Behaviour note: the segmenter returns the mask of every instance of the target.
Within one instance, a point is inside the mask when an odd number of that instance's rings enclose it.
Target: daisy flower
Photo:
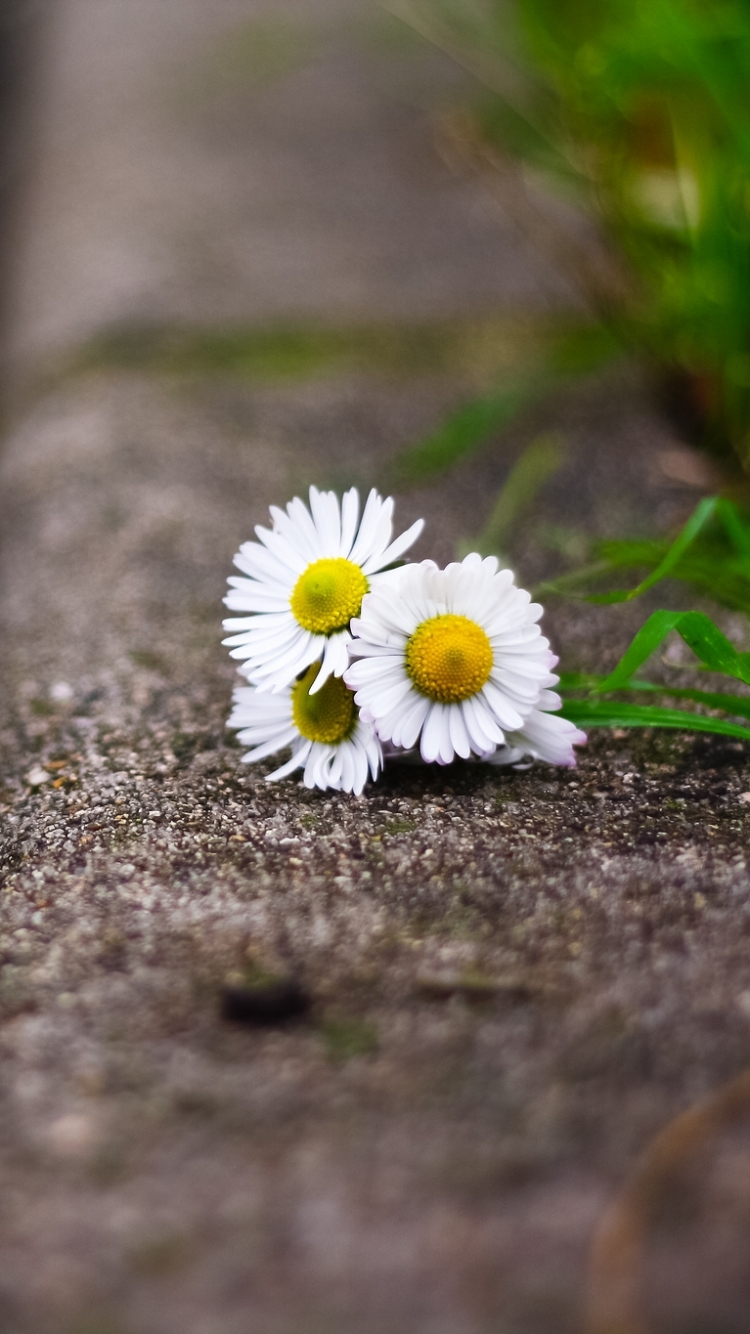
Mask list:
[[[377,587],[379,573],[399,559],[412,545],[424,527],[421,519],[392,542],[393,498],[383,499],[372,489],[360,519],[358,491],[354,487],[344,494],[341,503],[333,492],[321,492],[311,486],[308,507],[297,497],[283,511],[272,506],[273,529],[255,527],[259,541],[243,543],[233,562],[245,575],[228,580],[232,590],[224,600],[231,610],[250,614],[224,621],[224,629],[234,632],[223,642],[231,647],[231,656],[244,662],[241,672],[261,690],[281,691],[313,662],[322,662],[312,693],[321,690],[331,675],[342,676],[347,666],[351,618],[359,614],[364,594]]]
[[[258,761],[287,747],[293,748],[291,758],[267,777],[267,781],[284,778],[298,768],[304,768],[303,781],[308,788],[335,789],[361,794],[369,774],[375,779],[382,765],[381,747],[371,724],[363,721],[355,705],[353,694],[339,677],[330,677],[316,693],[312,688],[320,673],[320,663],[310,665],[294,684],[270,696],[252,686],[238,687],[233,692],[233,710],[227,725],[239,730],[239,741],[252,747],[242,758],[244,762]]]
[[[488,756],[526,728],[531,729],[526,745],[542,745],[549,722],[540,721],[552,701],[545,692],[558,681],[551,670],[557,662],[537,624],[543,609],[531,602],[529,593],[516,587],[511,571],[498,571],[497,559],[473,554],[441,571],[432,561],[406,567],[391,576],[390,588],[374,590],[364,598],[360,617],[353,621],[352,655],[359,657],[344,674],[365,719],[372,721],[381,740],[407,750],[419,743],[424,761],[449,764],[455,757]]]

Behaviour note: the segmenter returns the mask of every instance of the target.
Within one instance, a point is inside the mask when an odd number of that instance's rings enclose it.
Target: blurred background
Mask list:
[[[13,1],[3,17],[5,196],[16,195],[16,232],[6,233],[7,365],[16,390],[40,374],[102,365],[142,370],[224,395],[235,416],[271,383],[331,385],[356,371],[364,400],[386,382],[421,387],[403,421],[384,427],[385,438],[325,461],[327,480],[392,484],[443,510],[440,481],[452,473],[442,558],[464,544],[514,548],[529,581],[601,556],[602,539],[641,538],[641,546],[614,553],[653,566],[661,549],[642,542],[673,530],[700,491],[722,486],[742,498],[750,408],[747,183],[750,122],[747,97],[750,21],[744,4],[703,5],[682,0],[547,6],[539,0],[429,0],[284,2],[99,0]],[[510,467],[534,447],[504,499]],[[533,535],[519,520],[537,500]],[[616,456],[619,485],[605,485]]]
[[[0,253],[3,257],[0,297],[0,321],[5,313],[8,271],[11,253],[15,252],[19,238],[13,227],[18,218],[19,198],[28,169],[31,152],[31,129],[33,112],[32,73],[38,56],[42,31],[41,17],[42,7],[37,0],[8,0],[0,15]],[[0,328],[0,336],[6,332],[4,324]]]
[[[485,939],[449,881],[427,887],[422,927],[402,907],[397,876],[420,885],[421,819],[394,820],[372,837],[398,865],[391,897],[351,879],[333,818],[321,821],[345,867],[341,895],[294,884],[284,850],[266,878],[210,820],[250,809],[224,727],[234,670],[219,650],[221,599],[233,552],[274,504],[311,484],[395,490],[399,525],[427,516],[420,553],[444,562],[469,549],[500,553],[551,598],[545,624],[569,671],[609,671],[644,618],[643,606],[564,602],[554,593],[658,570],[676,533],[707,494],[722,493],[671,570],[670,606],[714,605],[741,645],[750,608],[750,6],[737,0],[97,0],[6,0],[0,15],[0,236],[5,444],[0,604],[10,737],[6,799],[31,825],[8,864],[28,914],[61,911],[39,948],[19,906],[4,1033],[14,1114],[1,1124],[12,1206],[0,1213],[0,1334],[119,1334],[124,1329],[243,1334],[252,1308],[270,1334],[338,1330],[396,1334],[576,1334],[583,1326],[591,1237],[639,1153],[676,1112],[748,1065],[746,949],[729,907],[692,955],[685,942],[713,893],[695,861],[678,861],[701,790],[707,820],[733,781],[733,826],[742,838],[744,750],[670,751],[662,738],[608,737],[590,802],[633,801],[635,775],[648,771],[655,795],[643,851],[619,827],[602,845],[601,868],[617,862],[630,935],[602,890],[596,815],[567,827],[579,780],[525,774],[491,847],[506,855],[524,812],[556,809],[567,846],[545,867],[519,846],[487,876],[495,918]],[[690,1162],[676,1157],[675,1180],[650,1175],[633,1228],[664,1228],[646,1282],[654,1328],[669,1334],[738,1334],[747,1327],[747,1156],[727,1132],[696,1187]],[[215,983],[249,921],[261,947],[290,938],[322,995],[332,976],[356,1014],[344,1042],[312,1029],[236,1045],[220,1028],[201,970]],[[456,968],[538,968],[541,992],[511,985],[494,1011],[413,998],[416,947]],[[103,829],[105,805],[136,808],[144,783],[157,810],[178,792],[168,833]],[[610,1298],[630,1277],[605,1249],[599,1259],[604,1313],[590,1334],[641,1334]],[[469,796],[454,822],[494,820],[501,797],[464,777]],[[465,861],[440,794],[434,839]],[[392,932],[369,973],[370,914]],[[729,832],[725,884],[746,865]],[[38,831],[48,811],[61,821],[49,843]],[[701,986],[728,989],[704,1008]],[[653,970],[650,939],[668,940]]]

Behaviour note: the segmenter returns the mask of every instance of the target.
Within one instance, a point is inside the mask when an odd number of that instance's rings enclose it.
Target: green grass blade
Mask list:
[[[597,595],[591,595],[588,600],[601,605],[609,605],[635,599],[657,584],[671,572],[708,522],[715,514],[718,502],[717,497],[706,497],[700,502],[680,533],[659,564],[641,583],[631,590],[619,590]]]
[[[533,364],[518,370],[515,381],[477,398],[461,407],[424,440],[407,449],[394,464],[394,485],[408,485],[428,480],[464,459],[510,421],[531,402],[568,380],[600,370],[603,366],[622,355],[622,342],[605,323],[588,321],[550,330],[539,342]]]
[[[730,715],[750,719],[750,697],[661,684],[657,683],[631,680],[624,689],[634,692],[645,692],[701,704],[709,708],[721,710]],[[563,696],[569,692],[585,690],[600,692],[604,677],[591,674],[568,673],[561,675],[558,690]]]
[[[697,542],[685,553],[670,572],[670,576],[687,584],[733,610],[750,612],[750,561],[725,545],[713,535]],[[559,583],[552,586],[552,591],[565,595],[568,587],[574,588],[603,573],[610,573],[619,568],[632,567],[656,568],[665,555],[665,544],[654,541],[634,541],[621,540],[604,542],[600,548],[602,561],[586,570],[576,571],[575,576],[563,576]]]
[[[554,580],[545,580],[534,586],[529,590],[535,600],[544,597],[561,596],[580,601],[590,601],[590,596],[575,591],[578,586],[611,573],[613,568],[612,562],[608,559],[604,559],[564,574]],[[630,565],[634,562],[624,562]]]
[[[478,551],[483,555],[500,553],[509,539],[512,531],[524,513],[529,509],[541,487],[562,465],[564,454],[561,437],[556,433],[547,433],[533,440],[515,463],[499,494],[485,528],[469,549]]]
[[[599,686],[599,691],[609,691],[626,688],[632,676],[661,644],[672,630],[676,630],[701,661],[711,670],[727,674],[750,685],[750,655],[740,654],[705,613],[695,611],[682,613],[660,609],[652,614],[638,632],[614,670]]]
[[[740,696],[718,692],[711,692],[688,688],[666,686],[648,682],[632,682],[628,689],[636,691],[645,691],[698,703],[710,708],[719,709],[730,715],[750,719],[750,696]]]
[[[404,485],[425,481],[451,467],[479,447],[519,412],[533,398],[535,386],[524,384],[472,401],[461,408],[450,417],[428,438],[406,451],[396,462],[397,481]]]
[[[717,509],[717,517],[721,522],[734,549],[739,556],[750,561],[750,526],[745,522],[736,506],[725,498],[718,500]]]
[[[721,719],[716,719],[682,710],[667,709],[656,706],[631,704],[606,701],[589,701],[565,700],[560,716],[582,727],[653,727],[692,732],[702,732],[734,737],[750,741],[750,729]]]
[[[561,692],[584,689],[588,690],[597,689],[605,678],[599,674],[581,673],[560,673],[558,689]]]

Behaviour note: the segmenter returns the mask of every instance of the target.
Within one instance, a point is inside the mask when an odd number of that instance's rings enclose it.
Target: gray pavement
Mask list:
[[[320,0],[280,4],[256,0],[161,0],[61,0],[54,8],[43,81],[38,171],[29,207],[35,223],[18,259],[12,353],[21,361],[47,356],[110,325],[125,322],[258,322],[302,317],[341,322],[430,318],[571,301],[569,283],[530,251],[478,186],[457,180],[438,152],[437,117],[468,80],[446,58],[419,43],[404,25],[369,0]]]
[[[224,731],[234,671],[220,646],[221,597],[233,552],[267,509],[310,483],[384,483],[397,450],[421,436],[525,343],[530,313],[548,319],[575,306],[567,281],[518,237],[491,194],[440,156],[440,118],[464,92],[463,76],[366,5],[71,1],[55,7],[23,248],[17,251],[9,360],[25,387],[3,449],[0,611],[2,623],[0,990],[0,1331],[4,1334],[505,1334],[572,1334],[584,1328],[591,1238],[647,1145],[674,1116],[742,1071],[750,1058],[747,833],[750,767],[739,743],[615,734],[593,738],[576,772],[500,773],[469,765],[434,774],[399,766],[361,799],[265,785]],[[680,521],[697,493],[667,475],[677,442],[630,368],[535,406],[472,464],[397,499],[400,520],[428,519],[421,550],[443,560],[480,527],[511,460],[533,436],[554,426],[566,437],[569,462],[540,500],[538,528],[519,534],[513,555],[528,580],[555,569],[550,535],[633,531]],[[659,1236],[642,1274],[651,1329],[739,1331],[746,1313],[746,1141],[739,1113],[732,1142],[713,1142],[713,1174],[645,1223]],[[221,984],[258,968],[300,978],[314,1002],[305,1020],[267,1032],[221,1020]],[[547,629],[572,668],[614,661],[643,612],[550,607]],[[304,342],[320,324],[339,331],[336,355],[289,368],[278,348],[279,324]],[[269,334],[265,358],[223,368],[213,342],[225,329]],[[371,366],[340,351],[379,329]],[[162,341],[152,366],[132,353],[157,328]],[[172,331],[194,349],[176,364],[162,353]],[[634,1333],[625,1305],[607,1331]]]

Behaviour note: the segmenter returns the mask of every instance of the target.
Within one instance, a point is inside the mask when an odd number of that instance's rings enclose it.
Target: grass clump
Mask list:
[[[591,334],[606,330],[622,348],[643,354],[684,418],[688,418],[704,442],[744,466],[750,462],[750,9],[744,0],[593,0],[396,0],[394,10],[475,72],[484,88],[458,134],[459,145],[484,168],[513,174],[513,197],[528,235],[550,250],[581,289],[592,316]],[[606,248],[545,224],[529,188],[529,168],[597,218]]]

